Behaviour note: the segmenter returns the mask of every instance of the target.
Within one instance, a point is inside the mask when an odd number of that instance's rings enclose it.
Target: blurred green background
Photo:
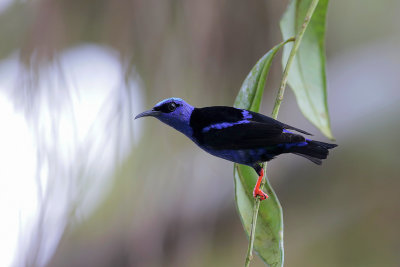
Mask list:
[[[0,208],[3,212],[0,225],[0,266],[242,266],[248,244],[234,204],[233,164],[206,154],[182,135],[153,119],[133,120],[135,114],[151,107],[161,99],[174,96],[183,98],[195,106],[232,105],[241,84],[250,69],[264,53],[281,40],[278,23],[289,1],[189,0],[126,0],[116,1],[38,0],[34,1],[4,0],[0,2],[0,117],[1,129]],[[328,97],[333,132],[339,145],[321,167],[295,156],[285,155],[269,164],[269,177],[283,206],[285,231],[285,266],[400,266],[399,150],[400,82],[400,2],[395,0],[374,1],[370,0],[331,1],[328,11],[327,54]],[[287,90],[279,117],[281,121],[314,133],[319,140],[327,141],[300,113],[291,90]],[[264,96],[262,112],[270,115],[281,75],[281,66],[278,58],[273,64]],[[265,266],[256,257],[251,266]]]

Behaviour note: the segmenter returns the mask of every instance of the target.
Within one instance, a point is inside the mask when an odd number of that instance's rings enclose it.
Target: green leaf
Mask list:
[[[314,124],[328,138],[333,139],[330,124],[327,101],[327,92],[325,68],[325,26],[328,0],[320,0],[309,23],[288,75],[288,82],[296,96],[297,102],[304,116]],[[292,0],[287,9],[280,23],[283,38],[287,38],[297,35],[304,21],[305,16],[312,0]],[[285,66],[292,48],[292,43],[284,47],[282,61]]]
[[[254,248],[263,261],[272,266],[283,266],[283,228],[282,211],[281,206],[276,196],[267,179],[264,189],[269,196],[267,200],[261,202],[258,217],[255,235]],[[260,108],[263,92],[266,80],[273,58],[279,50],[285,43],[280,43],[272,49],[259,60],[245,79],[233,106],[258,112]],[[255,171],[250,167],[238,164],[234,164],[235,196],[237,209],[246,233],[249,236],[251,229],[254,200],[252,193],[258,177]]]
[[[254,245],[255,250],[262,260],[270,266],[275,267],[283,266],[284,257],[283,238],[283,224],[282,209],[279,201],[266,176],[266,183],[263,190],[269,197],[269,198],[261,202],[258,214],[258,218],[256,227]],[[253,168],[243,165],[235,164],[234,168],[235,194],[237,209],[247,236],[250,236],[254,203],[253,190],[258,177]]]
[[[273,58],[283,45],[287,43],[293,39],[288,39],[288,40],[279,44],[274,47],[263,56],[256,64],[252,69],[244,81],[238,94],[235,101],[234,106],[238,108],[241,108],[253,111],[258,112],[260,108],[263,93],[266,81],[272,62]]]

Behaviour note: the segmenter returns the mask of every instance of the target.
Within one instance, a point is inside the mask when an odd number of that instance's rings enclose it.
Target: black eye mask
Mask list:
[[[168,102],[170,103],[166,103],[160,106],[154,107],[153,110],[158,111],[160,111],[164,113],[170,113],[176,110],[176,108],[180,105],[174,102]]]

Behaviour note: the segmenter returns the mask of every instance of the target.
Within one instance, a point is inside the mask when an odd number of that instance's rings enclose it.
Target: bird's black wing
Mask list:
[[[214,149],[248,149],[264,147],[280,144],[300,142],[306,140],[302,136],[295,134],[282,132],[286,125],[265,116],[265,118],[259,116],[260,114],[230,107],[207,107],[194,110],[191,115],[190,124],[193,130],[193,136],[199,144]]]
[[[264,123],[273,124],[277,124],[281,126],[282,128],[287,129],[294,130],[301,133],[312,136],[312,134],[298,128],[285,124],[274,119],[259,113],[248,111],[251,115],[252,117],[250,120],[257,122]]]
[[[213,149],[248,149],[268,147],[281,144],[301,142],[306,141],[304,137],[300,135],[289,133],[285,133],[277,127],[270,127],[270,125],[256,122],[251,122],[249,123],[237,124],[227,127],[219,129],[212,128],[206,131],[203,131],[201,137],[200,142],[204,145]]]

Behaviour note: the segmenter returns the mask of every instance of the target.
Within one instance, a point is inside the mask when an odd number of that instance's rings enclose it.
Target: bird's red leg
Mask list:
[[[268,195],[261,190],[260,188],[261,182],[263,178],[264,174],[264,171],[262,167],[259,174],[259,177],[257,181],[256,185],[253,191],[253,194],[254,198],[258,198],[256,197],[259,196],[261,201],[266,199],[267,197],[268,199]]]

